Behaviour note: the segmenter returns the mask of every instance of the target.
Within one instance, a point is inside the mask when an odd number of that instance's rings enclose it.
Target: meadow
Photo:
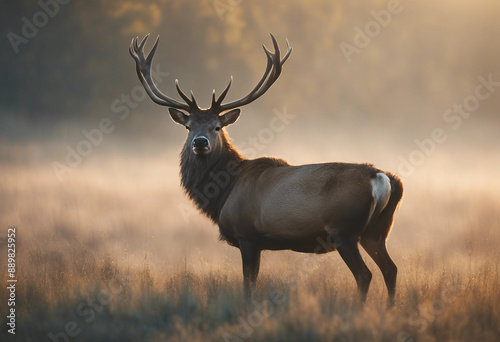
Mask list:
[[[327,0],[317,1],[163,0],[77,1],[10,1],[3,11],[0,98],[0,342],[74,342],[274,341],[500,342],[500,67],[500,0],[459,1]],[[264,251],[255,297],[251,303],[244,302],[240,251],[219,241],[218,228],[194,208],[179,185],[179,153],[187,131],[172,122],[166,107],[154,104],[143,90],[128,50],[131,38],[151,34],[145,50],[150,52],[155,36],[162,36],[153,62],[154,80],[165,95],[181,101],[174,87],[177,78],[186,93],[195,93],[201,107],[209,106],[213,88],[220,95],[229,80],[235,78],[224,104],[240,98],[256,85],[267,65],[261,43],[272,50],[270,31],[276,36],[283,56],[288,38],[293,51],[272,89],[252,104],[244,107],[238,122],[227,128],[236,147],[247,157],[277,156],[295,165],[330,161],[367,162],[401,176],[406,190],[388,241],[388,251],[398,267],[395,307],[387,309],[387,293],[380,270],[363,250],[362,255],[373,275],[365,306],[360,305],[354,277],[336,252],[320,256],[283,251]],[[15,292],[11,292],[9,274],[8,231],[15,228]],[[69,150],[73,151],[73,166],[57,176],[52,163],[67,164]],[[9,303],[15,303],[15,336],[9,333],[11,319]]]
[[[406,192],[388,243],[388,249],[399,268],[396,304],[391,310],[386,308],[387,295],[380,271],[364,251],[363,256],[374,276],[365,307],[359,304],[354,278],[337,253],[318,256],[291,252],[264,252],[256,295],[249,306],[243,300],[240,252],[219,241],[217,228],[194,210],[179,186],[176,152],[168,151],[157,159],[94,158],[76,169],[60,183],[47,163],[6,162],[1,165],[0,193],[2,197],[0,246],[2,341],[349,341],[498,341],[500,337],[500,277],[499,272],[500,212],[499,182],[482,181],[468,172],[460,174],[460,182],[448,170],[436,175],[427,171],[433,168],[431,160],[418,176],[405,180]],[[6,235],[9,225],[17,228],[16,336],[6,333],[7,314]]]

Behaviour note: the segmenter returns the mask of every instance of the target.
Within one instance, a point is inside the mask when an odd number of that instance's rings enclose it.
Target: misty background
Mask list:
[[[129,1],[72,1],[56,6],[52,1],[18,1],[1,3],[0,154],[4,205],[0,220],[3,225],[25,225],[40,230],[64,226],[63,233],[86,226],[90,214],[94,232],[104,230],[115,237],[144,228],[133,225],[147,216],[148,227],[176,230],[185,247],[194,233],[186,229],[192,222],[184,216],[196,217],[196,225],[207,226],[215,244],[218,230],[196,212],[179,187],[178,156],[187,132],[170,119],[166,107],[158,106],[147,97],[135,102],[133,94],[143,94],[128,47],[132,38],[152,33],[145,50],[149,50],[158,34],[161,40],[152,65],[163,73],[158,86],[167,95],[180,100],[174,86],[176,78],[185,92],[192,90],[201,106],[209,106],[213,88],[219,95],[233,75],[234,79],[227,102],[246,95],[261,78],[267,60],[260,44],[272,48],[269,32],[274,33],[284,54],[286,37],[294,49],[279,79],[262,98],[243,108],[240,119],[227,129],[234,143],[248,158],[267,155],[283,157],[293,164],[333,161],[370,162],[403,178],[406,192],[394,240],[425,244],[426,239],[414,239],[422,233],[432,237],[439,227],[446,236],[460,225],[470,227],[457,210],[467,217],[471,204],[477,209],[484,200],[491,204],[483,211],[489,215],[498,202],[500,146],[500,91],[497,87],[461,122],[444,120],[445,113],[475,93],[480,77],[500,82],[500,21],[500,4],[497,0],[461,1],[335,1],[161,0]],[[114,129],[59,178],[53,164],[67,166],[68,152],[87,139],[83,132],[96,130],[103,119],[111,120]],[[268,140],[262,142],[262,133],[278,113],[289,113],[294,117]],[[341,46],[356,46],[357,34],[368,26],[378,28],[365,45],[346,57]],[[11,37],[23,37],[23,27],[35,21],[45,23],[28,32],[33,36],[16,45]],[[438,222],[426,213],[435,208],[434,201],[443,202]],[[382,26],[375,19],[390,8],[398,8]],[[50,213],[54,219],[46,220],[41,213],[33,213],[33,206]],[[431,140],[437,128],[446,138],[438,142]],[[67,202],[90,188],[93,195]],[[141,208],[135,196],[152,203]],[[110,205],[112,209],[101,216],[94,213]],[[40,14],[48,4],[52,15]],[[128,217],[139,210],[135,221]]]
[[[9,269],[7,228],[16,228],[17,329],[24,340],[39,340],[49,333],[67,332],[77,321],[81,340],[137,340],[222,340],[224,332],[236,331],[241,317],[250,317],[242,300],[240,251],[220,241],[217,227],[194,207],[179,184],[179,154],[188,132],[171,120],[167,109],[145,97],[128,49],[132,38],[152,34],[145,48],[148,53],[157,35],[161,36],[152,69],[161,71],[157,87],[176,100],[175,78],[186,93],[192,90],[201,106],[209,106],[214,87],[218,95],[234,76],[227,102],[245,96],[261,78],[267,63],[261,43],[272,50],[271,31],[285,53],[287,38],[293,50],[279,78],[264,96],[244,107],[237,123],[226,128],[234,144],[246,157],[277,156],[296,164],[331,162],[366,162],[400,176],[406,189],[386,246],[398,268],[397,310],[385,310],[386,288],[375,263],[362,249],[361,254],[374,275],[366,308],[358,307],[354,277],[338,254],[315,255],[285,251],[264,251],[257,296],[265,299],[277,289],[288,298],[249,340],[330,340],[350,336],[352,340],[411,340],[427,341],[446,340],[498,340],[500,238],[500,4],[499,0],[141,0],[17,0],[0,2],[0,270]],[[124,292],[108,301],[105,309],[97,310],[93,324],[76,313],[81,304],[99,299],[110,280],[123,278],[131,279]],[[0,321],[6,327],[8,306],[0,306]],[[10,290],[0,287],[0,303],[7,303]],[[7,284],[7,271],[0,278]],[[299,279],[300,287],[289,286]],[[276,128],[277,117],[283,125]]]
[[[286,106],[295,113],[300,113],[302,124],[310,120],[325,120],[329,122],[315,127],[326,127],[352,120],[374,128],[382,121],[398,130],[409,129],[440,119],[447,108],[471,93],[479,75],[498,74],[500,56],[498,16],[500,5],[497,1],[396,1],[401,8],[360,53],[351,55],[349,64],[339,47],[342,42],[354,45],[355,27],[363,28],[374,18],[370,11],[386,10],[390,1],[263,1],[211,0],[203,1],[142,1],[72,1],[60,5],[55,15],[25,44],[20,44],[16,54],[7,36],[9,32],[22,35],[23,16],[33,23],[33,16],[43,8],[35,1],[3,2],[1,12],[2,35],[1,119],[0,124],[2,137],[10,141],[44,138],[63,140],[77,134],[80,128],[95,126],[102,117],[117,115],[111,109],[112,102],[139,84],[128,49],[131,38],[151,33],[147,51],[158,34],[162,37],[154,61],[163,72],[170,73],[159,86],[166,94],[178,98],[174,85],[177,78],[185,91],[192,89],[202,105],[208,106],[213,88],[220,93],[232,75],[235,79],[227,101],[246,95],[262,75],[266,60],[260,44],[271,46],[269,31],[275,34],[283,51],[287,37],[294,50],[279,80],[262,99],[244,108],[243,125],[266,118],[272,108]],[[179,129],[175,125],[162,123],[168,120],[166,108],[159,107],[148,99],[138,104],[116,134],[157,136]],[[497,123],[500,96],[482,103],[477,119]]]

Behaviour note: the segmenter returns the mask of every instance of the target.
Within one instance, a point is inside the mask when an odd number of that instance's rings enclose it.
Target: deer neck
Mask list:
[[[241,165],[244,159],[239,153],[231,144],[225,132],[221,129],[221,148],[206,155],[195,155],[192,151],[188,143],[185,144],[181,154],[181,184],[184,188],[187,194],[201,211],[213,221],[217,223],[223,206],[233,187],[236,179],[241,171]]]

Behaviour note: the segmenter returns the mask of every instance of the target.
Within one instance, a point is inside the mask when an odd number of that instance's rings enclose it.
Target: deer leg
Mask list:
[[[248,303],[251,298],[253,291],[255,287],[257,278],[259,272],[261,251],[255,243],[245,240],[239,240],[239,247],[242,257],[243,266],[244,288],[245,298]]]
[[[360,243],[366,251],[374,261],[380,269],[383,275],[388,292],[389,297],[388,300],[388,306],[391,307],[394,305],[395,292],[396,286],[397,271],[397,267],[390,257],[387,251],[386,246],[385,239],[378,239],[374,237],[367,236],[363,236]]]
[[[356,280],[362,303],[365,302],[372,276],[370,271],[364,262],[358,248],[358,240],[352,237],[335,236],[334,241],[335,247],[344,261],[352,272]]]

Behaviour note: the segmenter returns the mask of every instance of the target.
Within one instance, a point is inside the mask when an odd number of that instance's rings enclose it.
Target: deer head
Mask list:
[[[286,55],[281,60],[279,47],[275,38],[271,33],[271,37],[274,47],[274,53],[270,51],[263,45],[267,58],[267,65],[263,76],[249,94],[237,100],[227,103],[222,103],[228,92],[232,82],[232,77],[223,92],[216,99],[215,90],[213,90],[211,107],[205,109],[199,107],[192,91],[190,98],[181,90],[178,80],[175,81],[177,91],[184,102],[180,102],[165,95],[156,86],[152,78],[152,61],[158,45],[159,37],[148,55],[144,56],[144,47],[149,36],[149,34],[139,43],[138,37],[132,40],[129,51],[136,62],[136,71],[141,82],[151,99],[158,104],[169,107],[169,113],[173,120],[187,128],[189,132],[186,143],[191,147],[192,152],[196,155],[206,155],[221,147],[222,142],[221,135],[224,127],[233,123],[238,119],[240,112],[238,108],[254,101],[264,94],[280,76],[282,69],[292,50],[288,42]]]

